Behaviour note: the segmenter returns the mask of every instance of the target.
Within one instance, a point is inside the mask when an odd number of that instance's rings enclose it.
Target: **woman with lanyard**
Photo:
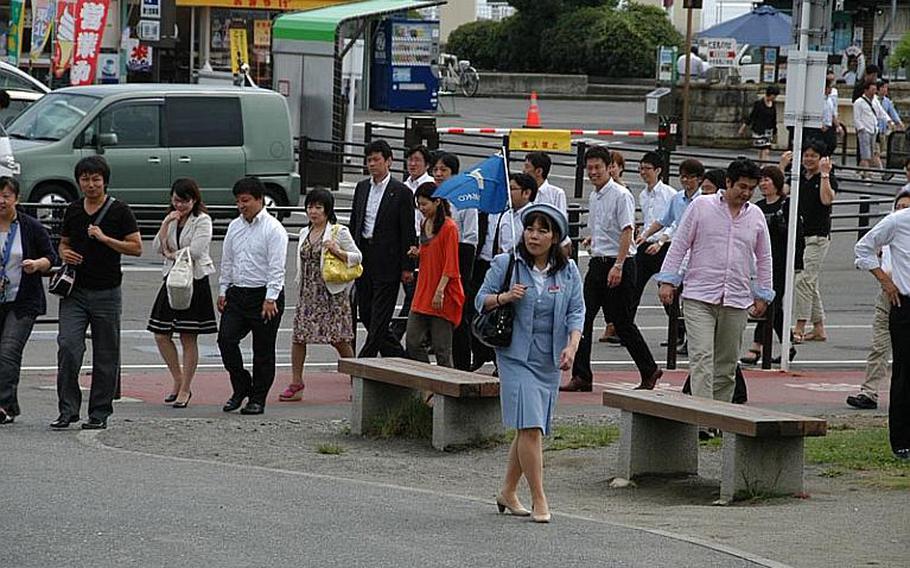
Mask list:
[[[41,274],[48,272],[57,258],[47,231],[37,219],[17,211],[20,190],[18,182],[13,177],[0,177],[0,424],[10,424],[20,412],[17,396],[23,350],[27,342],[36,318],[46,313],[46,301]]]

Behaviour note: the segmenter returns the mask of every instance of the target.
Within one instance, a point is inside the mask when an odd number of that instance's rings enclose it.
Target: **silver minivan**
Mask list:
[[[207,204],[233,204],[232,187],[237,178],[257,175],[266,186],[268,204],[297,205],[300,194],[300,178],[296,170],[288,107],[284,97],[272,90],[192,85],[123,84],[76,87],[54,90],[29,107],[7,127],[16,161],[20,164],[23,200],[38,203],[67,203],[78,197],[78,189],[72,177],[75,164],[83,157],[101,153],[111,166],[110,193],[132,204],[167,204],[171,185],[177,178],[192,177],[199,183]]]

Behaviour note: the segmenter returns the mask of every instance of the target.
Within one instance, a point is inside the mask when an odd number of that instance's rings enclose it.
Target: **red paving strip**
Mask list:
[[[818,405],[847,409],[844,400],[847,395],[856,392],[863,379],[863,372],[827,370],[791,372],[745,370],[750,402],[759,405]],[[306,372],[305,377],[304,403],[334,405],[348,403],[350,394],[350,383],[348,377],[334,372]],[[147,372],[130,372],[123,375],[123,395],[150,403],[158,404],[171,387],[170,375],[162,371]],[[560,403],[566,405],[599,405],[601,401],[600,391],[606,386],[625,388],[634,388],[639,379],[636,371],[611,371],[595,373],[595,391],[591,393],[560,393]],[[204,372],[198,374],[193,385],[193,404],[221,405],[230,395],[231,389],[227,374],[223,372]],[[657,388],[680,390],[687,374],[686,370],[666,371]],[[283,391],[289,381],[288,371],[281,369],[269,396],[269,403],[277,403],[278,394]],[[40,382],[53,384],[54,378],[51,374],[37,377]],[[88,386],[89,378],[84,376],[81,384]],[[882,402],[887,401],[887,396],[881,396]],[[300,403],[280,403],[291,405]]]

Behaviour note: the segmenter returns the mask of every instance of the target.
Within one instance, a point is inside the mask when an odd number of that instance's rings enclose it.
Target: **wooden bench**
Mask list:
[[[364,435],[373,420],[398,407],[410,397],[419,396],[421,392],[433,392],[433,411],[432,444],[437,450],[503,434],[499,398],[499,382],[497,378],[437,366],[402,358],[353,358],[338,360],[338,371],[351,376],[353,381],[351,430],[355,435]]]
[[[645,474],[698,474],[698,427],[713,427],[723,432],[723,460],[720,496],[722,500],[730,501],[744,494],[794,494],[803,492],[804,436],[825,436],[827,427],[826,420],[694,397],[667,391],[632,391],[608,389],[603,392],[603,405],[621,409],[620,476],[630,479]]]

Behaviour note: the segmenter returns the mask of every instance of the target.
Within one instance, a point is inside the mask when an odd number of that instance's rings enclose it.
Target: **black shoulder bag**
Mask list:
[[[76,276],[76,266],[64,263],[51,277],[48,286],[48,292],[63,298],[69,296],[75,286]],[[99,226],[116,198],[108,196],[93,224]]]
[[[511,343],[513,327],[514,310],[511,303],[506,303],[495,307],[488,311],[476,315],[472,322],[472,331],[475,338],[489,348],[508,347]],[[514,253],[510,258],[508,267],[500,292],[507,292],[510,288],[515,262]]]

